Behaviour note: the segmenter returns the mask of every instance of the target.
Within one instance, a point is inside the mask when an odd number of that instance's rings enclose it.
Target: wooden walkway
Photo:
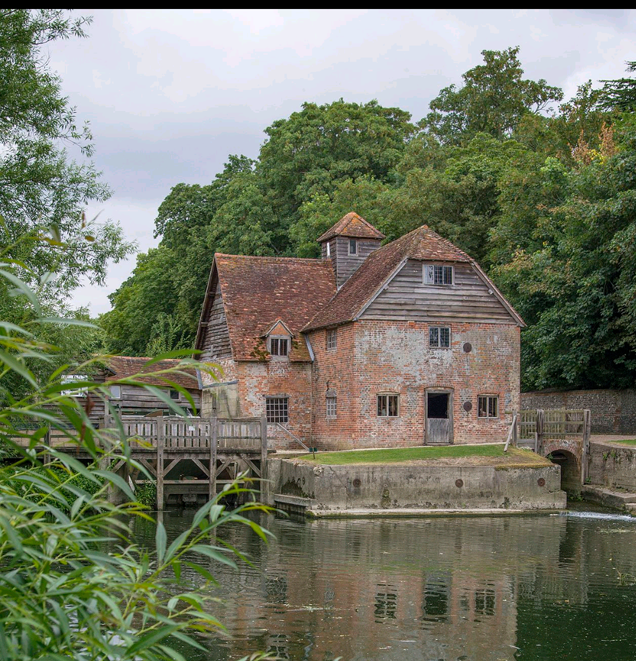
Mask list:
[[[212,499],[225,484],[234,481],[239,475],[256,480],[263,499],[264,495],[268,452],[266,418],[243,418],[237,419],[125,416],[120,420],[130,445],[132,458],[142,465],[157,482],[157,508],[162,511],[166,504],[195,503]],[[123,458],[110,468],[126,479],[134,490],[148,482],[147,477],[141,470],[132,471]],[[71,452],[81,458],[82,453],[61,434],[50,434],[47,445]],[[116,430],[117,424],[113,418],[105,418],[99,427]]]

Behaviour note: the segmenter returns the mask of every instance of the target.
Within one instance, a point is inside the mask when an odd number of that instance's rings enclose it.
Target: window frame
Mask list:
[[[376,394],[376,416],[379,418],[399,418],[401,410],[400,394],[395,392],[381,392]],[[395,398],[395,413],[391,414],[390,398]],[[386,400],[385,408],[381,404],[381,400],[385,398]],[[382,413],[383,409],[387,413]]]
[[[451,287],[455,285],[454,266],[445,264],[428,263],[424,263],[422,269],[422,278],[423,284],[445,287]],[[450,281],[446,282],[446,275],[450,273]],[[437,277],[438,273],[437,269],[441,269],[439,281]],[[432,269],[432,278],[429,269]]]
[[[337,349],[337,329],[329,329],[326,331],[325,342],[325,346],[327,351],[333,351]]]
[[[429,326],[429,348],[436,349],[452,349],[452,341],[451,326]],[[448,330],[448,345],[441,345],[441,332],[439,332],[443,330]],[[432,337],[433,331],[437,331],[437,344],[433,344]]]
[[[268,351],[271,357],[277,359],[288,359],[291,348],[291,338],[286,335],[272,335],[268,337]],[[285,341],[286,353],[283,354],[279,353],[280,347],[282,341]],[[274,353],[274,346],[278,347]]]
[[[265,396],[265,411],[266,419],[268,424],[288,424],[289,420],[289,397],[285,395],[286,396]]]
[[[348,241],[348,255],[351,256],[358,256],[359,252],[358,251],[358,240],[354,238],[349,238]],[[354,248],[353,252],[352,250],[352,245]]]
[[[169,395],[170,399],[174,401],[178,401],[181,397],[181,393],[177,390],[172,388],[169,391]]]
[[[331,257],[331,248],[330,241],[327,241],[326,244],[326,257],[329,258]]]
[[[480,394],[478,396],[477,417],[481,419],[496,419],[500,418],[499,403],[499,395],[495,394]],[[485,413],[485,415],[482,415],[481,400],[486,399]],[[491,403],[494,403],[495,414],[491,416]]]
[[[326,419],[337,419],[337,395],[330,394],[326,396],[325,401],[326,409]]]
[[[113,400],[121,400],[122,398],[122,386],[120,385],[111,385],[109,388],[110,395],[110,399]],[[117,395],[115,394],[114,389],[117,389],[118,393]]]

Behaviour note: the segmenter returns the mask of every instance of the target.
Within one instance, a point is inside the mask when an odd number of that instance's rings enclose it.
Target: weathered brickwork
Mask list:
[[[463,323],[451,324],[451,349],[431,349],[428,345],[429,324],[418,322],[362,321],[338,328],[338,348],[334,353],[325,349],[325,331],[312,333],[311,338],[319,367],[314,374],[314,443],[319,447],[398,447],[425,443],[425,396],[428,388],[443,388],[452,391],[453,438],[455,443],[504,441],[507,435],[512,411],[519,409],[519,327],[515,325]],[[378,417],[377,412],[377,393],[398,393],[400,408],[398,417]],[[499,403],[498,418],[478,418],[478,395],[497,395]],[[336,420],[326,420],[325,395],[328,388],[338,392],[338,416]],[[471,343],[471,352],[464,352],[464,343]],[[464,405],[469,401],[472,409],[466,412]]]

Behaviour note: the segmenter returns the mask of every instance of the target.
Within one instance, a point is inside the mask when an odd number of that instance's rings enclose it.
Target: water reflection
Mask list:
[[[463,518],[395,520],[337,520],[306,523],[271,518],[264,522],[278,537],[266,547],[251,531],[236,527],[223,532],[228,541],[251,554],[255,567],[242,566],[237,572],[223,566],[209,565],[222,584],[215,594],[226,601],[215,613],[227,626],[229,638],[204,641],[210,653],[187,656],[192,661],[233,659],[260,649],[268,649],[284,660],[328,660],[340,656],[346,661],[395,660],[496,661],[502,659],[635,659],[636,647],[631,635],[636,609],[636,589],[631,584],[636,574],[636,520],[530,516],[503,518]],[[189,512],[166,512],[163,519],[170,536],[178,535]],[[139,523],[138,533],[150,543],[155,532]],[[199,576],[192,572],[183,579],[196,584]]]

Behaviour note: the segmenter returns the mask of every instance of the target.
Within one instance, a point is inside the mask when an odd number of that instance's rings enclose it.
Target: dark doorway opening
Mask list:
[[[428,393],[428,405],[427,409],[428,413],[427,417],[430,419],[447,419],[449,416],[448,406],[449,402],[449,393]]]

